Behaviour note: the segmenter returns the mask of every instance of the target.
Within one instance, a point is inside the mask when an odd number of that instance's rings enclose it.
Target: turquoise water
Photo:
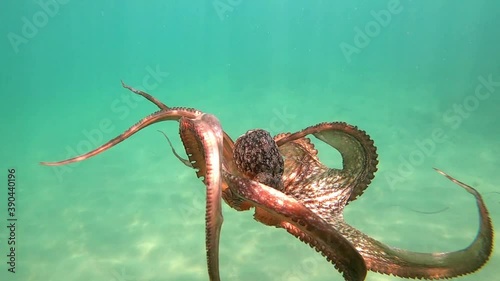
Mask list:
[[[61,160],[89,150],[118,135],[157,108],[121,88],[120,80],[145,90],[168,105],[193,107],[216,115],[227,133],[235,139],[251,128],[267,128],[272,134],[298,130],[323,121],[344,121],[361,127],[376,141],[380,163],[375,179],[363,196],[345,209],[346,220],[366,233],[390,245],[420,252],[452,251],[466,247],[474,238],[478,223],[474,198],[432,170],[434,166],[477,188],[484,196],[498,233],[500,214],[499,174],[500,160],[500,84],[498,16],[500,5],[485,0],[458,4],[454,1],[419,2],[415,1],[351,1],[345,4],[338,1],[234,1],[107,1],[43,0],[0,3],[1,29],[1,119],[2,128],[0,214],[0,280],[67,281],[132,281],[207,280],[204,241],[204,187],[193,171],[175,159],[159,129],[169,134],[178,152],[183,152],[176,122],[160,123],[147,128],[111,150],[86,161],[56,168],[41,166],[38,162]],[[238,212],[225,206],[220,251],[221,280],[343,280],[341,275],[320,255],[281,229],[270,228],[253,220],[252,212]],[[7,175],[10,168],[16,169],[16,274],[9,273],[7,263]],[[456,280],[495,280],[500,272],[500,254],[495,250],[489,263],[477,273]],[[319,145],[322,161],[339,168],[339,155]],[[369,272],[366,280],[375,281],[401,279]]]

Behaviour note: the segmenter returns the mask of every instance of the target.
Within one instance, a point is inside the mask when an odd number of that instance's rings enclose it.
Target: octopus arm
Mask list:
[[[205,219],[206,227],[206,248],[208,272],[210,280],[215,281],[220,280],[219,267],[219,244],[221,227],[223,222],[222,209],[221,204],[222,180],[221,176],[223,151],[222,152],[223,140],[222,130],[218,121],[215,117],[211,115],[204,114],[194,119],[184,118],[180,118],[180,135],[190,162],[192,166],[196,171],[198,177],[203,177],[203,181],[206,186],[206,215]]]
[[[468,274],[476,271],[482,267],[488,260],[491,254],[493,245],[493,229],[490,217],[487,209],[480,194],[472,187],[455,179],[441,171],[436,169],[440,173],[463,188],[475,197],[479,212],[480,225],[476,236],[472,243],[467,247],[461,250],[451,252],[435,253],[425,253],[413,252],[391,247],[371,238],[340,220],[334,223],[336,228],[353,244],[362,255],[369,270],[385,274],[390,274],[401,277],[408,278],[431,279],[442,279],[455,277]]]
[[[248,202],[258,210],[272,216],[275,226],[286,229],[288,232],[314,248],[324,256],[341,272],[347,281],[361,281],[365,279],[367,270],[363,259],[353,245],[345,238],[327,223],[313,212],[296,200],[271,187],[252,180],[232,175],[223,170],[223,177],[229,186],[234,195],[238,196]]]
[[[311,134],[340,152],[343,163],[342,174],[344,178],[349,179],[352,192],[348,201],[353,201],[362,194],[371,182],[377,169],[378,157],[375,146],[373,141],[365,131],[359,129],[355,126],[342,122],[334,122],[332,123],[321,123],[304,129],[296,133],[279,136],[276,140],[278,146],[282,146],[293,141],[303,138]],[[310,151],[311,155],[316,153],[316,151]]]

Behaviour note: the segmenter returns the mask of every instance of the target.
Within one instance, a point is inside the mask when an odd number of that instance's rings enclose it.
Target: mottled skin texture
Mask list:
[[[148,94],[134,89],[122,83],[124,87],[154,103],[160,110],[143,119],[125,132],[96,149],[83,155],[57,162],[41,162],[45,165],[62,165],[85,160],[114,146],[149,125],[166,120],[175,120],[179,122],[179,131],[188,159],[183,159],[172,149],[175,155],[187,166],[193,168],[206,186],[206,244],[208,273],[210,280],[220,280],[218,256],[219,239],[222,222],[221,198],[231,207],[239,211],[255,209],[255,219],[264,224],[281,228],[317,250],[331,262],[347,281],[360,281],[365,279],[368,270],[407,278],[436,279],[452,278],[477,271],[487,262],[492,252],[493,229],[487,209],[480,194],[473,188],[436,169],[440,173],[474,196],[479,212],[480,223],[477,235],[469,246],[458,251],[442,253],[418,253],[390,247],[366,235],[345,222],[342,215],[344,207],[361,195],[373,179],[378,163],[376,149],[371,139],[365,132],[345,123],[322,123],[294,133],[279,134],[273,138],[265,131],[260,129],[248,131],[235,142],[225,133],[216,117],[191,108],[168,107]],[[331,169],[322,164],[313,145],[310,141],[309,134],[340,151],[343,161],[341,169]]]
[[[283,156],[280,154],[279,149],[276,143],[269,133],[264,130],[258,129],[249,131],[237,139],[234,145],[234,161],[237,168],[247,178],[261,183],[281,191],[284,189],[282,179],[284,168]]]

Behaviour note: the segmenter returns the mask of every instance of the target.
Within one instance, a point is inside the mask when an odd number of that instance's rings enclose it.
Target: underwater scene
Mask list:
[[[500,253],[497,248],[500,225],[500,18],[500,1],[462,1],[361,0],[353,1],[173,0],[131,1],[21,0],[0,3],[1,26],[0,59],[1,184],[0,189],[0,281],[194,281],[198,280],[341,281],[386,281],[451,278],[458,281],[497,280],[500,275]]]

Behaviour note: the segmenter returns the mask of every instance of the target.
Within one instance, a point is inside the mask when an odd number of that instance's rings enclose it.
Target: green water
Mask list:
[[[211,1],[108,1],[44,0],[40,1],[3,1],[0,5],[1,108],[0,263],[0,280],[39,281],[135,281],[208,280],[204,244],[204,187],[193,171],[175,159],[159,129],[167,132],[178,152],[183,152],[176,121],[153,125],[108,151],[87,161],[57,168],[41,166],[38,162],[62,160],[88,151],[119,134],[157,109],[121,87],[120,80],[150,93],[168,105],[193,107],[217,115],[225,131],[235,139],[251,128],[265,128],[273,134],[298,130],[323,121],[344,121],[361,127],[376,141],[380,163],[375,179],[363,196],[345,209],[345,220],[371,236],[393,246],[421,252],[451,251],[466,247],[474,238],[478,223],[477,212],[473,197],[430,169],[437,166],[482,192],[498,232],[500,205],[499,183],[500,127],[499,4],[492,1],[424,1],[286,1],[230,0]],[[220,249],[221,280],[264,280],[297,281],[343,280],[342,276],[319,254],[284,231],[254,222],[251,212],[238,212],[225,206]],[[16,274],[8,273],[8,169],[16,169]],[[499,274],[500,254],[495,250],[489,263],[479,272],[456,280],[495,280]],[[319,145],[321,159],[331,166],[340,167],[339,155]],[[375,281],[401,279],[369,272],[366,280]]]

